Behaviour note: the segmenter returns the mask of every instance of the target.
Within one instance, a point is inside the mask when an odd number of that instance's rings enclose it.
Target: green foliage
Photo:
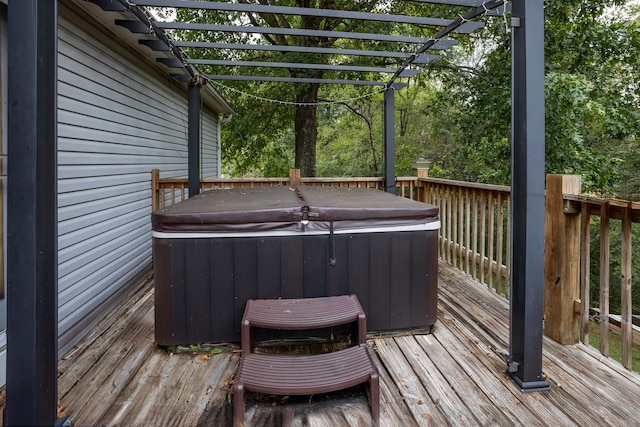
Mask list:
[[[593,85],[582,76],[551,71],[546,78],[546,163],[548,173],[582,174],[584,188],[601,193],[614,187],[618,180],[617,168],[618,158],[607,155],[607,150],[597,146],[595,138],[603,135],[603,128],[606,120],[604,108],[593,95]]]
[[[292,148],[292,138],[291,128],[281,124],[293,122],[294,109],[289,105],[267,102],[260,97],[273,96],[275,90],[286,95],[287,86],[277,84],[272,87],[262,84],[252,84],[254,96],[238,96],[238,92],[224,88],[234,86],[225,82],[225,86],[215,86],[218,90],[230,99],[235,99],[234,106],[237,112],[231,121],[222,127],[222,154],[224,161],[224,173],[235,177],[248,174],[259,175],[275,173],[274,168],[276,163],[282,162],[280,169],[286,171],[283,176],[288,176],[288,168],[293,166],[289,161],[289,152]],[[269,171],[264,170],[265,166],[269,167]]]
[[[609,357],[619,362],[622,362],[622,341],[620,336],[613,331],[609,331],[608,337],[609,343]],[[599,323],[593,321],[589,323],[589,344],[595,348],[599,348],[600,342],[600,335]],[[636,372],[640,372],[640,346],[634,344],[632,347],[632,370]]]
[[[633,170],[638,161],[639,102],[640,66],[640,36],[636,21],[628,19],[628,14],[612,14],[612,7],[626,3],[622,1],[546,1],[545,6],[546,17],[545,24],[546,82],[545,94],[546,114],[546,173],[570,173],[583,175],[584,190],[600,193],[634,194],[639,192]],[[448,105],[457,105],[458,119],[462,134],[453,153],[458,168],[450,171],[449,178],[508,185],[510,176],[510,52],[504,28],[497,22],[484,33],[484,46],[494,46],[464,57],[451,58],[451,63],[439,65],[442,85],[437,97],[447,100]],[[479,55],[480,59],[470,72],[460,73],[460,65]]]
[[[362,176],[381,176],[383,166],[382,139],[382,94],[371,94],[371,96],[354,101],[332,105],[320,106],[318,134],[318,153],[317,176],[341,176],[345,177]],[[357,95],[358,92],[346,92],[345,94]]]

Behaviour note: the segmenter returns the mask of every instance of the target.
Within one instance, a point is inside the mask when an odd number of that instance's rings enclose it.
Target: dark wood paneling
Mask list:
[[[356,294],[366,314],[368,330],[384,330],[426,326],[435,323],[437,309],[437,231],[347,234],[336,236],[336,266],[329,265],[329,236],[320,236],[157,240],[155,244],[156,256],[156,339],[162,345],[230,341],[240,341],[240,324],[246,301],[251,298],[293,298],[348,294]]]
[[[213,341],[234,341],[236,336],[239,336],[240,320],[236,321],[235,307],[233,250],[229,244],[223,239],[208,239],[210,251],[209,257],[210,271],[210,279],[209,283],[210,293],[211,313],[210,326],[211,324],[212,337],[218,336],[221,338]]]
[[[335,235],[335,257],[336,261],[335,265],[330,265],[330,256],[328,256],[325,264],[326,274],[326,288],[327,296],[334,296],[350,294],[348,283],[348,274],[350,265],[348,251],[349,235]]]
[[[234,293],[235,297],[234,304],[234,317],[239,328],[247,299],[256,298],[258,294],[257,277],[257,240],[253,238],[232,238],[230,243],[233,249]],[[239,340],[239,334],[236,339]]]
[[[413,327],[428,325],[434,323],[429,321],[429,310],[433,309],[433,316],[431,316],[434,320],[437,313],[436,300],[437,302],[437,288],[430,290],[429,288],[430,280],[437,280],[437,237],[430,238],[430,233],[419,232],[421,233],[412,233],[411,240],[410,260],[411,266],[411,298],[409,306],[411,314],[409,324]],[[431,277],[429,269],[433,268],[429,258],[435,256],[435,266],[436,270]]]
[[[172,343],[186,343],[186,306],[185,302],[186,296],[185,264],[184,245],[191,242],[174,240],[169,243],[171,250],[171,258],[163,262],[170,262],[171,268],[170,279],[168,284],[170,288],[171,308],[171,314],[172,322],[170,327]]]
[[[400,232],[398,233],[390,233],[390,279],[386,286],[390,289],[389,300],[390,307],[389,314],[389,328],[394,329],[406,328],[410,324],[411,310],[411,290],[412,286],[411,277],[411,236],[415,233],[407,232]]]
[[[304,264],[303,259],[303,238],[283,238],[280,245],[282,263],[280,263],[281,277],[281,296],[284,298],[303,298],[303,282],[304,278],[303,271]]]
[[[427,308],[424,311],[426,319],[415,326],[432,325],[436,322],[437,316],[437,297],[438,289],[437,285],[438,279],[438,248],[437,250],[438,234],[435,232],[427,232],[427,241],[426,252],[423,259],[426,259],[427,269],[427,278],[425,292],[426,290],[427,295],[425,304]],[[421,282],[417,282],[415,287],[416,291],[421,287]]]
[[[353,234],[348,236],[348,248],[347,250],[349,262],[347,275],[348,281],[348,293],[358,295],[359,301],[368,317],[371,310],[370,285],[370,270],[369,266],[370,254],[370,234]],[[368,327],[370,327],[370,320],[368,320]]]
[[[328,251],[328,246],[329,236],[305,236],[303,239],[303,286],[305,297],[315,297],[326,296],[326,269],[325,265],[329,262]]]
[[[185,269],[185,280],[189,285],[185,286],[186,328],[186,343],[199,343],[202,337],[211,335],[210,326],[211,311],[210,292],[210,264],[202,261],[206,261],[209,257],[209,247],[207,239],[195,239],[184,246],[184,252],[187,265]]]
[[[370,311],[367,315],[367,319],[368,329],[377,330],[389,329],[390,325],[390,285],[392,282],[391,272],[390,233],[373,233],[370,237],[370,249],[369,247],[370,259]]]
[[[272,237],[268,238],[260,238],[256,239],[257,288],[257,299],[272,299],[281,297],[281,291],[280,287],[281,279],[281,251],[280,247],[283,237]]]
[[[170,281],[171,279],[171,263],[166,261],[160,261],[171,259],[171,246],[168,240],[162,239],[154,242],[154,255],[157,261],[154,263],[155,291],[155,320],[156,340],[159,344],[164,345],[171,342],[171,331],[174,320],[172,316],[172,306]]]

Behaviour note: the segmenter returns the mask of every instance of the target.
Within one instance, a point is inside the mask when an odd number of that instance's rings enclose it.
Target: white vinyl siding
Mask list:
[[[218,123],[213,114],[208,109],[204,109],[201,124],[201,176],[209,178],[219,176],[218,165],[218,158],[220,154],[220,146],[218,143]]]
[[[59,22],[58,95],[59,313],[60,355],[64,353],[81,337],[81,333],[99,321],[110,307],[109,301],[132,279],[151,265],[151,169],[159,168],[163,177],[186,177],[188,169],[187,142],[187,92],[180,84],[156,71],[153,66],[140,60],[99,31],[78,23],[80,18],[62,7]],[[202,167],[204,176],[218,176],[217,116],[204,114],[202,118]]]

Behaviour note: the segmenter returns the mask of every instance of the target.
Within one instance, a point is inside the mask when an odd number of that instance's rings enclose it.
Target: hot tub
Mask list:
[[[158,345],[192,344],[240,341],[240,323],[247,299],[296,298],[356,294],[366,314],[368,330],[383,331],[429,326],[437,320],[437,270],[438,208],[373,189],[280,186],[267,188],[249,188],[208,191],[185,201],[152,213],[155,281],[155,334]]]

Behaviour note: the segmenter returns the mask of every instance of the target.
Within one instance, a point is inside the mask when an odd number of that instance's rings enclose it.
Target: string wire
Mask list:
[[[207,78],[207,80],[224,89],[233,92],[262,101],[285,105],[304,106],[319,105],[330,105],[343,104],[356,101],[374,96],[376,93],[370,93],[342,100],[309,102],[297,102],[285,101],[263,97],[239,90],[212,79]]]

